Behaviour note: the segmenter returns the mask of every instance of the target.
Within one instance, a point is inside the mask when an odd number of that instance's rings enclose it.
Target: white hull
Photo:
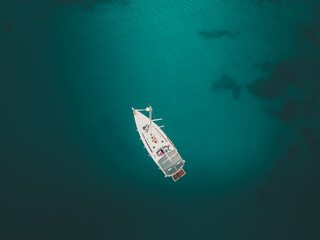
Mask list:
[[[164,173],[165,177],[172,177],[174,181],[176,181],[185,174],[183,167],[185,162],[180,156],[177,150],[173,144],[170,140],[158,125],[151,118],[151,112],[150,113],[150,118],[149,118],[140,112],[143,111],[152,111],[151,106],[150,108],[139,110],[132,108],[134,116],[135,121],[137,126],[137,130],[143,143],[149,154],[154,161],[158,166],[160,170]]]

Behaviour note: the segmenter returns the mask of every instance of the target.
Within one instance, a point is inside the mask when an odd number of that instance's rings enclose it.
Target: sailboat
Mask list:
[[[184,163],[185,165],[185,160],[182,159],[174,145],[161,128],[165,126],[158,126],[155,122],[163,119],[152,119],[152,112],[153,110],[151,106],[144,109],[135,109],[132,107],[134,117],[138,132],[143,143],[146,149],[151,157],[157,165],[160,170],[164,173],[165,177],[171,177],[175,181],[179,180],[183,176],[185,175],[185,171],[183,169]],[[149,117],[148,117],[140,112],[149,112]]]

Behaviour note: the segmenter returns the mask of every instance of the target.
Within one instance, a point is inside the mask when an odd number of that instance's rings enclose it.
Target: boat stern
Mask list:
[[[180,179],[180,178],[186,174],[184,170],[182,169],[179,170],[179,171],[172,176],[172,178],[175,182]]]

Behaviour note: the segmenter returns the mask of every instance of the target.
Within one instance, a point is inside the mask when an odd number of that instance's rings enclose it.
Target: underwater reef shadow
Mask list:
[[[253,190],[256,201],[265,209],[269,209],[267,218],[271,219],[275,214],[280,221],[287,221],[294,226],[289,233],[286,228],[283,233],[290,239],[318,239],[314,236],[320,236],[320,231],[316,223],[320,212],[319,202],[320,198],[320,179],[319,175],[320,163],[320,69],[320,18],[315,18],[309,24],[300,28],[303,38],[301,42],[303,51],[292,58],[278,63],[272,66],[264,63],[254,64],[255,68],[261,70],[262,77],[247,85],[247,89],[259,100],[263,100],[261,104],[267,113],[286,125],[284,131],[280,134],[281,140],[274,144],[281,144],[285,152],[278,156],[274,156],[275,165],[267,174],[262,183],[256,185]],[[279,99],[283,104],[279,107],[264,107],[274,99]],[[288,211],[295,215],[295,219],[291,220],[287,215]]]
[[[317,79],[320,74],[319,69],[318,71],[319,63],[317,60],[306,55],[299,55],[293,58],[279,63],[272,67],[270,63],[258,63],[253,66],[261,70],[268,75],[259,79],[254,82],[247,85],[248,90],[256,96],[256,97],[268,100],[273,99],[281,98],[285,96],[286,92],[286,88],[289,86],[293,86],[299,90],[299,91],[305,89],[310,84],[314,83]]]
[[[281,106],[283,107],[279,110],[274,109],[269,107],[265,107],[265,111],[270,115],[274,117],[280,121],[287,125],[291,123],[295,117],[297,117],[300,107],[300,103],[297,101],[293,99],[289,99]]]
[[[255,63],[253,67],[261,71],[262,76],[255,81],[247,85],[247,90],[253,94],[256,98],[265,100],[284,99],[285,102],[280,110],[268,107],[264,107],[265,111],[283,123],[288,124],[295,118],[299,116],[303,118],[308,118],[315,117],[319,120],[320,116],[315,113],[316,109],[320,111],[319,105],[320,101],[320,15],[318,12],[309,23],[304,26],[298,24],[297,29],[301,32],[303,40],[300,42],[302,51],[292,58],[273,64],[266,62]],[[216,88],[222,87],[227,88],[233,88],[231,81],[222,81],[217,83]],[[279,3],[283,1],[270,1],[274,3]],[[318,6],[317,10],[320,10],[320,2]]]
[[[212,89],[213,91],[224,90],[231,90],[233,97],[235,100],[238,99],[240,94],[241,88],[234,80],[234,79],[227,75],[223,73],[218,81],[214,82],[212,85]]]
[[[276,109],[269,107],[264,107],[266,113],[274,117],[284,124],[288,125],[293,119],[298,117],[302,119],[302,122],[310,118],[320,118],[319,114],[316,114],[315,111],[320,110],[320,61],[312,56],[300,55],[288,60],[277,64],[268,71],[269,67],[269,64],[255,64],[255,67],[261,69],[261,70],[265,76],[247,85],[248,91],[255,95],[257,99],[269,100],[278,99],[283,99],[284,103],[280,109]]]
[[[300,30],[303,35],[308,42],[314,47],[317,48],[314,50],[319,51],[320,51],[320,19],[316,20],[318,21],[313,21],[306,26],[300,26]],[[320,12],[320,9],[319,10]]]

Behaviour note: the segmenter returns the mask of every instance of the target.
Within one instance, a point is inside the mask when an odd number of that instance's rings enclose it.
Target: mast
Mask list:
[[[153,107],[149,106],[149,116],[150,122],[149,127],[150,125],[150,134],[152,134],[152,108]]]

